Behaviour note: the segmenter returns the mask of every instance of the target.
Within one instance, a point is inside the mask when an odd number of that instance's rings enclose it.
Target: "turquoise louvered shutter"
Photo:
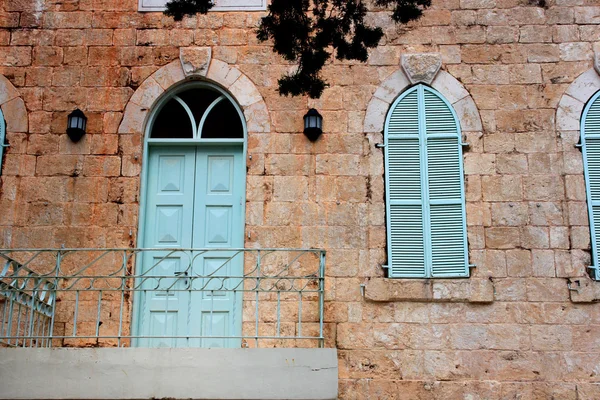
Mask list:
[[[386,181],[386,196],[389,272],[389,277],[459,277],[468,276],[464,188],[459,124],[449,104],[436,91],[419,84],[403,94],[393,105],[386,121],[385,139]]]
[[[5,122],[2,111],[0,109],[0,174],[1,174],[3,158],[3,152],[5,147],[8,147],[5,143],[6,139],[6,129]]]
[[[592,249],[592,268],[595,273],[595,279],[600,279],[598,245],[600,238],[600,92],[597,92],[592,98],[586,107],[583,114],[581,132],[581,139],[584,164],[584,171],[586,186],[591,235]]]

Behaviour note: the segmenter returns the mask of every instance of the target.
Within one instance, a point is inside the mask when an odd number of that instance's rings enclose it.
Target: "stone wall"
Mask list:
[[[249,120],[246,220],[246,247],[315,247],[327,249],[326,343],[340,350],[340,398],[476,398],[489,399],[530,398],[599,399],[600,313],[598,284],[589,280],[590,240],[581,153],[578,149],[578,110],[600,86],[600,77],[593,69],[593,52],[600,52],[600,8],[596,0],[435,0],[423,19],[400,28],[390,23],[386,12],[374,10],[368,19],[384,25],[385,37],[366,64],[332,61],[323,72],[330,85],[320,100],[281,97],[276,93],[277,79],[291,67],[252,33],[263,13],[212,13],[176,23],[159,13],[138,13],[136,0],[73,1],[69,2],[6,0],[0,4],[0,89],[0,105],[7,121],[9,147],[3,161],[0,194],[0,247],[126,247],[137,245],[138,204],[145,115],[156,97],[143,97],[154,80],[163,92],[185,76],[178,65],[182,48],[211,47],[211,64],[205,74],[233,92]],[[470,263],[476,265],[469,280],[385,280],[381,264],[387,264],[383,169],[381,121],[387,105],[405,89],[400,61],[403,53],[441,53],[442,71],[459,84],[447,89],[450,95],[466,91],[482,124],[464,131],[469,145],[464,154]],[[65,134],[67,114],[79,106],[88,116],[88,134],[76,145]],[[314,144],[302,136],[302,115],[313,106],[324,116],[324,135]]]

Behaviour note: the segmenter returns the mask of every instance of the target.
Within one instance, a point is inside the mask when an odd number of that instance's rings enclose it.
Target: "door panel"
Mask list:
[[[215,291],[205,293],[192,292],[193,303],[198,305],[198,314],[194,313],[193,323],[201,335],[225,336],[230,335],[239,336],[241,332],[241,310],[242,292],[232,292],[242,285],[243,254],[224,250],[228,248],[243,248],[243,212],[245,167],[241,148],[220,146],[205,148],[199,151],[196,165],[197,191],[202,194],[195,198],[195,209],[203,211],[195,213],[193,247],[198,248],[213,248],[221,250],[199,255],[195,260],[194,265],[205,277],[203,285]],[[239,347],[242,341],[238,339],[209,338],[202,341],[203,348],[209,342],[211,347]],[[219,287],[230,291],[218,291]]]
[[[216,248],[218,252],[191,254],[187,252],[172,253],[158,250],[144,253],[142,260],[142,288],[146,290],[140,294],[140,316],[137,329],[142,336],[209,335],[217,337],[206,339],[141,339],[137,341],[138,346],[159,347],[239,347],[241,340],[218,337],[241,334],[241,292],[235,293],[223,289],[232,290],[241,284],[243,253],[231,258],[234,253],[225,249],[243,247],[243,211],[245,170],[242,147],[190,147],[150,147],[149,152],[144,237],[144,246],[155,248]],[[206,277],[194,280],[194,276]]]

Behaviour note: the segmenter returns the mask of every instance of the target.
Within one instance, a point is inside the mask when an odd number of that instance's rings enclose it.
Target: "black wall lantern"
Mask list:
[[[84,136],[86,132],[87,118],[81,110],[77,109],[70,114],[69,113],[68,120],[67,133],[69,137],[73,142],[77,142]]]
[[[312,108],[304,115],[304,133],[310,141],[316,141],[322,133],[322,126],[323,118],[316,109]]]

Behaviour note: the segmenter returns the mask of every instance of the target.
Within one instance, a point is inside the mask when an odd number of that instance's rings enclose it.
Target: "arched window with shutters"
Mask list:
[[[592,266],[590,267],[594,272],[595,279],[600,279],[600,269],[598,249],[598,244],[600,240],[600,90],[590,99],[583,112],[581,130],[581,141],[584,164],[584,171],[586,187],[589,219],[590,223],[592,250]]]
[[[420,84],[407,90],[393,103],[387,116],[384,135],[388,261],[388,277],[395,278],[469,277],[465,209],[464,186],[460,126],[454,110],[441,94],[427,86]]]
[[[6,126],[3,114],[1,110],[0,111],[0,175],[2,171],[3,156],[4,148],[7,147],[6,138]]]

